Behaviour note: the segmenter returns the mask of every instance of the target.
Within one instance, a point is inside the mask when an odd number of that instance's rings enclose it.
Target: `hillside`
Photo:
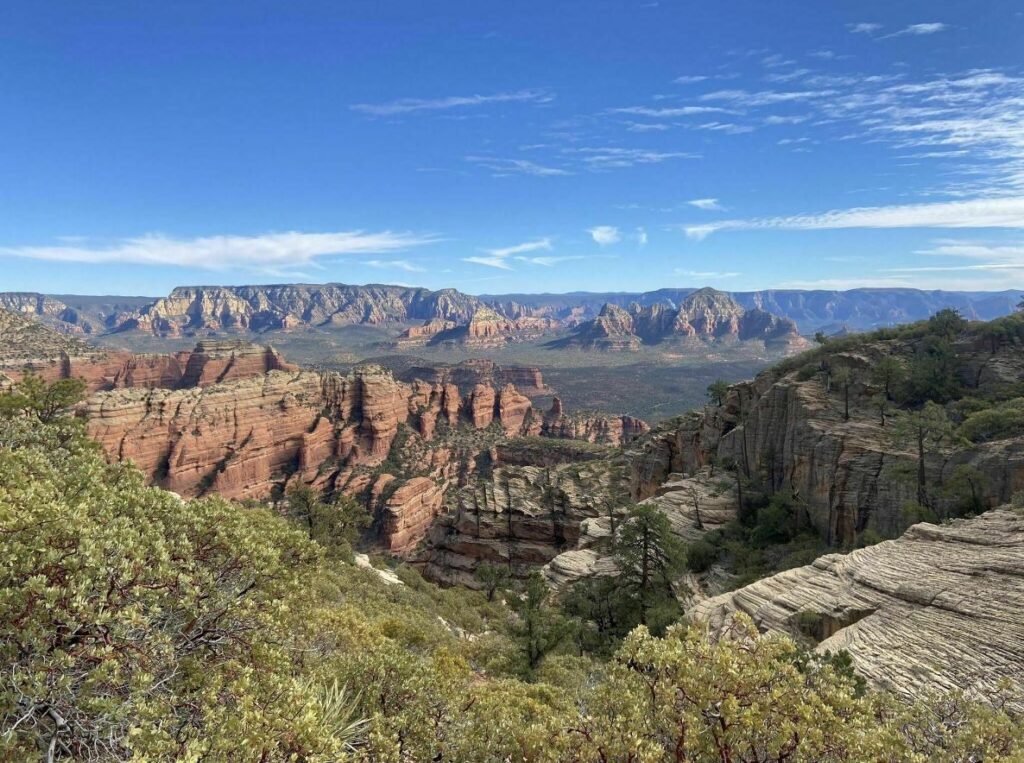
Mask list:
[[[19,369],[26,365],[51,363],[65,357],[85,357],[97,355],[101,352],[80,339],[60,333],[23,314],[0,308],[0,369]]]
[[[1021,727],[999,689],[979,703],[948,694],[903,703],[859,685],[842,659],[811,655],[785,636],[761,636],[744,616],[733,619],[728,638],[712,641],[700,627],[672,626],[656,637],[639,627],[608,657],[579,651],[578,628],[548,597],[537,576],[518,589],[498,581],[499,596],[431,586],[406,565],[384,570],[346,548],[351,504],[306,504],[296,496],[279,512],[268,506],[235,504],[216,496],[189,501],[144,484],[133,465],[106,463],[72,420],[39,420],[30,400],[20,413],[0,417],[0,582],[0,651],[10,679],[0,686],[0,754],[11,760],[236,759],[330,761],[431,760],[558,763],[698,761],[1014,760],[1024,749]]]

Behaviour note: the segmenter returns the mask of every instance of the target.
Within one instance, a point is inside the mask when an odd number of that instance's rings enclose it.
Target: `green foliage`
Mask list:
[[[960,426],[959,432],[962,437],[973,442],[983,442],[1024,435],[1024,397],[1018,397],[992,407],[985,407],[969,413]]]
[[[943,487],[944,496],[952,503],[949,516],[960,516],[977,515],[989,508],[984,500],[985,476],[976,469],[967,464],[961,464],[956,467],[951,477],[947,479]]]
[[[886,400],[893,400],[895,392],[905,383],[906,372],[901,362],[894,355],[885,355],[872,366],[871,375],[871,382],[881,388]]]
[[[927,401],[942,403],[957,399],[963,392],[963,385],[959,375],[960,369],[960,359],[951,340],[947,336],[937,335],[928,335],[920,343],[910,360],[908,374],[902,386],[902,399],[905,404],[918,405]]]
[[[843,761],[1018,760],[1024,752],[1024,732],[1000,688],[986,707],[952,694],[907,705],[858,685],[848,656],[809,655],[785,636],[758,634],[747,617],[736,617],[721,638],[712,640],[702,628],[676,623],[660,639],[641,626],[629,632],[607,662],[566,654],[573,624],[550,607],[548,587],[537,573],[528,580],[513,612],[479,592],[435,587],[408,566],[396,568],[403,585],[385,585],[375,573],[329,559],[304,527],[255,504],[245,507],[214,497],[186,501],[146,485],[134,466],[108,464],[77,422],[59,419],[45,425],[32,415],[0,419],[0,661],[0,760],[294,761],[303,763],[447,761],[559,763],[705,761]],[[620,530],[633,535],[626,561],[641,559],[643,521],[657,529],[662,521],[633,512]],[[626,589],[615,577],[592,582],[599,603]],[[620,621],[607,628],[622,634]]]
[[[512,634],[519,644],[523,666],[523,674],[531,677],[544,658],[564,641],[571,631],[572,625],[556,608],[549,606],[550,590],[543,576],[538,569],[533,569],[525,582],[520,596],[512,598],[510,603],[518,616],[512,627]]]
[[[920,410],[902,411],[895,419],[891,428],[891,437],[897,446],[910,447],[918,458],[914,478],[916,485],[916,501],[920,506],[932,508],[933,498],[926,479],[926,459],[929,454],[944,444],[953,441],[956,436],[955,428],[943,407],[929,400]]]
[[[0,651],[6,677],[0,689],[0,726],[10,732],[0,738],[0,756],[9,759],[39,758],[46,750],[63,759],[221,759],[241,751],[248,757],[338,756],[352,736],[340,740],[323,733],[326,707],[308,696],[297,665],[298,646],[311,623],[312,604],[303,592],[302,577],[314,574],[320,559],[319,549],[265,510],[243,510],[217,497],[184,503],[172,494],[144,486],[141,474],[130,466],[106,464],[97,448],[68,430],[15,421],[0,425],[8,445],[0,449]]]
[[[723,380],[719,379],[711,383],[707,388],[707,396],[718,406],[722,406],[729,389],[728,383]]]
[[[310,540],[317,542],[331,557],[352,561],[352,550],[360,532],[370,524],[371,518],[365,509],[354,497],[339,494],[331,502],[325,502],[317,491],[307,485],[293,484],[288,490],[285,497],[287,515],[305,530]]]
[[[719,557],[719,549],[704,538],[689,544],[686,549],[687,566],[692,572],[699,573],[703,573],[710,569]]]
[[[618,583],[636,609],[636,624],[649,625],[654,631],[661,631],[680,615],[680,607],[675,595],[673,584],[685,566],[685,548],[674,533],[666,515],[653,505],[641,504],[630,509],[619,528],[614,549],[614,556],[619,572]]]
[[[474,572],[474,576],[478,582],[482,585],[488,601],[493,601],[497,591],[503,589],[508,585],[510,578],[509,572],[506,565],[496,565],[486,561],[479,564]]]
[[[718,529],[705,534],[703,538],[688,547],[688,564],[693,572],[702,572],[716,562],[735,577],[730,587],[739,587],[776,572],[810,563],[828,549],[818,533],[811,528],[802,525],[800,520],[802,508],[789,492],[781,491],[762,501],[751,504],[744,513],[745,521],[735,520]]]
[[[48,423],[63,415],[82,399],[85,389],[85,383],[78,379],[63,379],[48,383],[35,373],[29,371],[15,384],[12,392],[0,396],[0,418],[8,418],[16,416],[32,416],[43,423]]]

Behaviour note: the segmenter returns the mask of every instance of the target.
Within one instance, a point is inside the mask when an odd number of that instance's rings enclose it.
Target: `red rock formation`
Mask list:
[[[474,428],[481,429],[490,425],[494,418],[495,410],[495,390],[491,387],[478,383],[474,388],[466,404],[468,416]]]
[[[413,550],[426,533],[434,519],[442,512],[446,487],[427,477],[414,477],[396,490],[385,503],[383,514],[382,535],[388,550],[397,555],[403,555]]]
[[[280,492],[292,481],[366,497],[370,507],[380,513],[382,541],[391,552],[405,554],[415,547],[443,505],[450,485],[463,484],[476,468],[476,458],[490,446],[489,459],[494,463],[493,438],[542,434],[619,443],[629,430],[625,417],[570,419],[561,412],[560,402],[544,419],[534,413],[530,400],[509,384],[496,393],[494,386],[479,384],[464,399],[454,384],[424,382],[401,383],[381,367],[363,366],[348,374],[272,370],[263,374],[185,389],[145,388],[117,389],[93,394],[82,410],[88,433],[118,460],[131,459],[156,483],[189,498],[213,491],[230,498],[264,498]],[[199,383],[257,370],[259,363],[285,364],[270,350],[240,352],[202,344],[181,366]],[[487,429],[496,420],[503,432],[434,442],[439,422],[473,431]],[[394,488],[395,475],[372,476],[368,470],[390,458],[398,458],[415,474]],[[403,424],[412,430],[402,441],[416,447],[392,451]]]
[[[514,385],[508,384],[501,391],[498,397],[498,416],[503,430],[507,436],[514,436],[524,434],[537,434],[540,430],[540,421],[536,422],[535,431],[532,413],[532,405],[529,398],[518,393]]]
[[[44,364],[32,364],[27,366],[49,382],[71,377],[85,381],[87,393],[123,388],[172,389],[209,386],[216,383],[258,376],[272,370],[296,370],[297,366],[288,363],[271,347],[242,342],[203,341],[192,350],[169,354],[135,354],[121,350],[102,351],[88,356],[72,356],[65,353],[58,360]],[[12,378],[19,378],[23,369],[7,371]]]
[[[617,416],[595,413],[565,414],[560,399],[555,397],[551,409],[545,414],[541,433],[548,437],[577,440],[616,445],[624,445],[649,431],[650,427],[643,420],[627,415]]]

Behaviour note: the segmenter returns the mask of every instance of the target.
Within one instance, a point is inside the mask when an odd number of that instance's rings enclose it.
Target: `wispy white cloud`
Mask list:
[[[705,81],[710,78],[704,75],[683,75],[672,80],[677,84],[691,84]]]
[[[938,22],[912,24],[895,32],[884,36],[879,39],[886,39],[903,36],[919,36],[935,34],[946,30],[949,28],[946,24]]]
[[[661,119],[721,113],[730,113],[729,110],[720,107],[706,106],[694,106],[667,107],[630,106],[611,109],[609,113],[623,114]]]
[[[533,251],[544,250],[551,251],[553,248],[550,238],[545,238],[534,240],[511,246],[502,248],[496,248],[485,250],[489,255],[499,257],[507,257],[511,255],[527,253]]]
[[[382,103],[362,103],[350,105],[351,110],[373,116],[392,116],[424,111],[434,111],[479,106],[500,103],[548,103],[554,100],[554,95],[545,90],[521,90],[514,92],[501,92],[487,95],[451,96],[432,99],[412,98],[404,98]]]
[[[687,204],[702,210],[711,211],[720,211],[724,209],[720,204],[718,198],[703,198],[686,201]]]
[[[690,238],[700,240],[715,232],[726,230],[756,230],[761,229],[812,230],[864,228],[1024,228],[1024,197],[986,199],[836,210],[817,215],[806,215],[745,220],[729,220],[700,225],[685,226],[686,233]]]
[[[631,132],[637,132],[641,133],[650,132],[663,132],[671,129],[671,125],[663,123],[640,123],[631,121],[627,123],[627,130]]]
[[[463,258],[464,262],[472,263],[500,269],[505,270],[513,270],[505,258],[499,257],[472,256]]]
[[[860,34],[872,34],[882,28],[882,24],[870,22],[861,22],[859,23],[849,24],[847,27],[851,33]]]
[[[107,246],[34,246],[0,247],[0,256],[63,262],[191,267],[218,271],[237,269],[269,273],[281,273],[303,265],[315,265],[317,259],[340,255],[379,254],[400,251],[436,242],[438,238],[434,236],[388,231],[373,233],[358,231],[326,233],[306,233],[293,231],[255,236],[224,235],[184,239],[178,239],[156,234],[124,239]]]
[[[744,125],[728,122],[713,121],[698,125],[697,129],[721,132],[728,134],[741,134],[753,132],[756,129],[750,125]]]
[[[587,231],[595,242],[601,246],[605,246],[617,243],[621,240],[621,235],[618,228],[614,226],[602,225],[587,229]]]
[[[581,147],[565,149],[566,154],[579,156],[588,169],[595,171],[623,168],[646,164],[656,164],[675,159],[698,159],[701,155],[687,152],[650,150],[649,149],[614,147]]]
[[[646,246],[648,243],[648,234],[645,228],[641,227],[638,227],[635,234],[636,241],[639,246]]]
[[[568,256],[547,256],[525,257],[517,257],[514,259],[530,264],[551,267],[561,262],[586,259],[585,255],[572,255]]]
[[[545,165],[529,160],[510,158],[502,158],[482,156],[467,156],[466,161],[482,166],[493,171],[496,176],[505,176],[517,174],[543,177],[572,175],[571,171],[562,168]]]
[[[551,251],[553,247],[550,238],[542,238],[510,246],[483,250],[483,254],[464,258],[463,261],[504,270],[513,270],[508,260],[512,258],[525,261],[531,259],[543,259],[541,258],[527,258],[515,256],[537,251]]]
[[[401,260],[370,260],[364,261],[360,264],[376,268],[385,269],[395,269],[410,272],[426,272],[426,269],[405,259]]]
[[[796,102],[811,101],[835,95],[836,91],[832,89],[814,90],[788,91],[765,90],[756,92],[751,92],[739,89],[713,91],[700,96],[701,101],[726,101],[742,107],[750,108],[771,105]]]

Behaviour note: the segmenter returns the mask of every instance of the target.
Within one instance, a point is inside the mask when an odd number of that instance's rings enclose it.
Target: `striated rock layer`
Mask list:
[[[193,350],[169,354],[138,354],[116,350],[102,350],[85,345],[61,349],[54,356],[37,359],[25,359],[7,373],[15,378],[28,368],[49,381],[70,378],[82,379],[88,393],[125,388],[161,388],[174,389],[208,386],[212,384],[257,376],[272,370],[296,370],[296,366],[286,362],[274,348],[244,342],[207,340],[198,343]]]
[[[562,418],[536,414],[529,399],[508,384],[499,389],[479,383],[464,397],[455,385],[417,380],[406,384],[378,366],[363,366],[347,375],[281,369],[230,381],[217,381],[234,370],[246,368],[245,356],[211,360],[211,347],[202,343],[190,357],[206,360],[185,363],[185,376],[198,385],[187,389],[141,388],[120,389],[94,394],[81,409],[89,433],[114,459],[131,459],[156,483],[187,497],[216,492],[230,498],[261,498],[278,495],[294,480],[328,492],[336,490],[363,496],[376,516],[380,538],[387,549],[400,555],[411,552],[446,505],[449,489],[466,484],[481,463],[492,464],[499,457],[494,445],[504,439],[539,435],[564,436],[565,427],[546,427]],[[643,426],[624,427],[594,426],[593,437],[615,446]]]
[[[911,527],[901,538],[843,554],[826,555],[808,566],[790,570],[696,605],[688,615],[707,622],[713,632],[720,632],[728,617],[737,610],[749,614],[760,629],[814,638],[818,652],[848,650],[856,670],[872,684],[910,697],[932,690],[943,692],[963,691],[981,697],[996,695],[999,681],[1009,678],[1019,697],[1024,689],[1024,522],[1022,511],[1003,507],[973,518],[943,525],[921,524]]]
[[[716,461],[732,462],[741,473],[773,491],[788,490],[806,508],[806,516],[827,542],[834,546],[853,545],[860,534],[869,529],[890,538],[898,535],[910,524],[901,507],[915,498],[915,484],[899,474],[917,466],[917,456],[911,446],[894,443],[891,427],[882,426],[873,402],[881,391],[862,380],[851,386],[850,419],[845,419],[843,397],[837,389],[829,390],[825,374],[813,367],[766,371],[753,380],[732,386],[723,403],[664,424],[640,446],[632,462],[632,493],[639,500],[653,494],[671,473],[692,473]],[[928,485],[945,485],[959,466],[969,466],[979,475],[978,498],[986,508],[1009,502],[1014,494],[1024,488],[1024,439],[1010,438],[972,446],[926,453],[925,472]],[[964,384],[979,392],[1017,382],[1023,372],[1024,357],[1011,345],[993,352],[989,345],[969,337],[956,346]],[[872,344],[830,357],[831,372],[848,367],[859,380],[870,379],[870,369],[884,356],[906,357],[914,349],[902,341]],[[933,499],[941,517],[951,506],[951,499],[938,491]]]

